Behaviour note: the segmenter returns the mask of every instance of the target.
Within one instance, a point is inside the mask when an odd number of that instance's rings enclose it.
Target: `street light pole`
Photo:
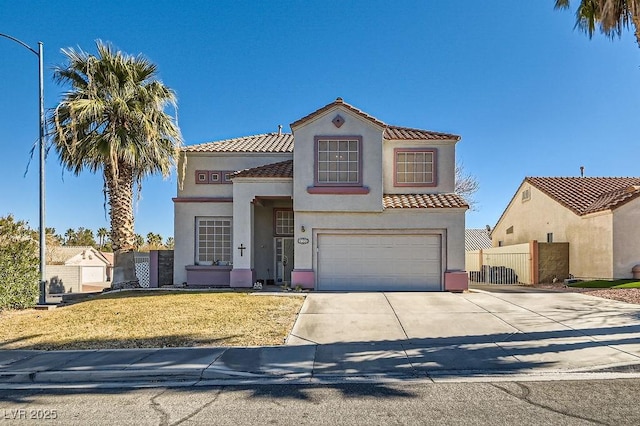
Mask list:
[[[43,48],[43,43],[39,41],[37,51],[22,41],[6,34],[0,33],[0,37],[6,38],[19,44],[33,53],[38,57],[39,77],[39,260],[40,264],[39,269],[40,274],[39,289],[39,304],[46,304],[46,291],[45,287],[46,281],[46,261],[45,257],[46,249],[45,206],[45,156],[46,152],[45,133],[44,94]]]

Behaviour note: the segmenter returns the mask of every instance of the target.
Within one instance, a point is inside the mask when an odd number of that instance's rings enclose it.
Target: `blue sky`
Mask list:
[[[479,182],[478,210],[467,214],[467,227],[493,226],[524,176],[577,176],[582,164],[588,176],[639,176],[640,52],[630,31],[614,42],[598,34],[592,40],[573,28],[575,11],[553,11],[553,1],[519,2],[500,0],[453,2],[447,0],[421,1],[163,1],[0,1],[0,30],[35,47],[43,40],[45,51],[45,108],[55,108],[64,89],[52,82],[52,66],[63,63],[62,47],[78,47],[95,53],[95,39],[109,41],[126,53],[142,53],[158,65],[161,80],[178,93],[179,123],[186,145],[275,131],[339,97],[386,123],[459,134],[458,159]],[[0,215],[12,214],[38,227],[38,165],[36,156],[24,178],[30,151],[38,136],[37,57],[9,40],[0,39]],[[47,225],[62,234],[67,229],[109,227],[103,207],[102,177],[86,172],[77,177],[63,170],[53,150],[46,161]],[[144,182],[141,199],[136,204],[136,233],[173,235],[173,197],[176,193],[176,173],[168,180],[153,176]]]

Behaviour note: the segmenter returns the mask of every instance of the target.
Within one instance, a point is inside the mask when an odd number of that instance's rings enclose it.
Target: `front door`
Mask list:
[[[275,274],[276,282],[280,285],[291,285],[291,273],[293,269],[294,261],[294,239],[291,237],[277,237],[274,239],[275,249],[274,251],[275,255],[275,268],[276,276]]]

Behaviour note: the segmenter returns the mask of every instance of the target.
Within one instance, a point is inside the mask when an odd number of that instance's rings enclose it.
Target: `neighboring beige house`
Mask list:
[[[569,268],[572,275],[579,278],[632,278],[632,267],[640,263],[640,178],[592,177],[526,177],[520,186],[491,233],[494,246],[512,245],[536,240],[542,242],[569,242]]]
[[[48,292],[53,294],[58,293],[75,293],[85,291],[82,287],[91,284],[99,284],[103,286],[107,278],[107,268],[112,266],[102,253],[92,247],[86,246],[47,246],[46,259],[46,273],[48,284]]]
[[[250,287],[257,280],[319,290],[460,290],[468,285],[464,265],[464,238],[466,202],[454,193],[455,147],[460,138],[455,135],[388,125],[339,99],[291,124],[292,133],[278,132],[189,146],[183,149],[187,159],[185,180],[175,199],[175,239],[174,282],[195,285]]]

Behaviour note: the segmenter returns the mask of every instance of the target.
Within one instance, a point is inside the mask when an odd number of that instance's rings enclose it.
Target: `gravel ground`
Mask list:
[[[536,288],[544,288],[553,289],[558,291],[571,292],[576,292],[585,293],[591,296],[595,296],[635,304],[640,304],[640,288],[626,289],[602,289],[582,288],[563,286],[565,285],[559,283],[557,284],[543,284],[535,285]]]

